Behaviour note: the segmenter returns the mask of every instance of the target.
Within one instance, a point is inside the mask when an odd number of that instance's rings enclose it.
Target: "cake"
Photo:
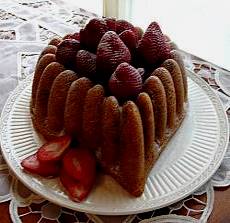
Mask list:
[[[138,197],[143,193],[147,177],[150,171],[161,153],[173,135],[179,127],[186,113],[187,97],[187,81],[184,65],[175,45],[170,43],[170,39],[165,36],[156,22],[151,23],[145,32],[126,21],[107,18],[102,20],[97,18],[91,20],[80,33],[68,34],[62,39],[54,38],[42,52],[38,60],[35,71],[32,88],[31,107],[31,115],[34,127],[38,133],[48,141],[67,134],[82,147],[90,150],[95,156],[101,172],[111,176],[127,191],[132,195]]]

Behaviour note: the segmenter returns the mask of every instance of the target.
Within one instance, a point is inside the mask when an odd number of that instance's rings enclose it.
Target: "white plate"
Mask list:
[[[227,118],[220,101],[211,88],[201,79],[193,73],[188,72],[189,98],[189,108],[185,119],[181,126],[169,143],[152,170],[146,184],[145,190],[142,196],[138,198],[132,197],[109,177],[99,177],[97,184],[87,199],[81,203],[72,202],[67,196],[60,185],[58,179],[46,179],[36,176],[24,173],[20,165],[22,159],[35,152],[42,143],[33,128],[30,117],[29,102],[30,104],[32,76],[28,77],[24,82],[17,87],[8,99],[3,110],[1,120],[1,144],[4,157],[9,166],[20,180],[32,190],[50,201],[62,206],[80,211],[97,214],[110,215],[120,215],[144,212],[166,206],[179,200],[190,194],[207,181],[218,168],[224,156],[227,147],[228,139],[228,123]]]

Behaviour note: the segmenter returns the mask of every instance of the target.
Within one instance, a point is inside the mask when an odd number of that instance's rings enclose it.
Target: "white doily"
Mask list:
[[[10,92],[15,88],[17,84],[33,71],[39,54],[49,40],[56,36],[62,36],[67,33],[79,31],[85,25],[88,20],[96,15],[79,8],[73,7],[69,4],[65,4],[60,0],[53,1],[45,0],[0,0],[0,103],[0,112]],[[220,167],[209,182],[193,194],[179,202],[168,207],[146,213],[135,215],[111,217],[90,215],[74,211],[57,206],[43,199],[29,190],[18,181],[9,171],[0,153],[0,202],[10,201],[9,210],[11,218],[13,222],[21,222],[32,215],[35,222],[41,222],[45,219],[55,222],[96,222],[100,223],[105,222],[115,223],[120,222],[126,223],[145,222],[184,222],[206,222],[213,208],[214,196],[214,186],[221,187],[230,185],[230,145],[224,159]],[[196,73],[204,78],[218,95],[221,99],[230,121],[230,73],[212,64],[203,61],[185,52],[180,51],[183,56],[186,68],[192,70]]]

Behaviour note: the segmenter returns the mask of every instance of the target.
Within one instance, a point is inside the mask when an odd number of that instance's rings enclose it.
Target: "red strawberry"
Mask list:
[[[93,78],[95,76],[96,72],[96,55],[85,50],[79,50],[76,56],[76,68],[79,73],[83,76],[90,77],[88,78]]]
[[[120,33],[126,30],[130,30],[129,29],[133,31],[134,32],[135,32],[135,28],[132,24],[125,20],[117,20],[116,23],[116,30],[117,34],[121,34]]]
[[[127,48],[123,42],[116,33],[112,31],[107,31],[103,36],[98,46],[97,52],[96,63],[97,72],[101,75],[100,80],[107,81],[120,63],[125,62],[130,63],[131,59],[131,55],[128,48]]]
[[[74,33],[68,34],[63,37],[63,40],[68,39],[74,39],[80,41],[80,34],[76,32],[77,33]]]
[[[88,149],[84,148],[75,148],[77,149],[72,149],[68,151],[65,155],[63,159],[63,167],[67,174],[76,180],[78,180],[85,185],[91,185],[95,178],[96,172],[96,162],[95,158],[91,152]]]
[[[74,201],[79,202],[83,201],[88,195],[93,185],[94,184],[90,185],[85,185],[82,183],[72,178],[63,170],[62,170],[60,174],[60,180],[63,186],[64,186],[68,193],[70,198]]]
[[[92,52],[96,52],[97,47],[102,37],[108,30],[108,28],[106,23],[103,19],[95,18],[89,21],[89,22],[84,29],[80,31],[80,42],[83,47]]]
[[[111,93],[115,96],[120,99],[128,99],[128,98],[137,96],[140,92],[142,87],[142,79],[140,74],[137,69],[126,63],[121,63],[112,75],[109,81],[109,86]]]
[[[61,159],[63,154],[69,146],[71,141],[71,139],[69,136],[65,135],[63,136],[61,136],[54,139],[53,140],[46,143],[41,147],[38,149],[37,154],[38,159],[43,162],[50,161],[56,161]]]
[[[119,34],[120,39],[123,41],[130,51],[132,55],[134,53],[136,48],[137,42],[136,34],[131,30],[127,30],[123,31],[123,32]]]
[[[170,58],[170,47],[168,43],[166,43],[165,38],[159,26],[156,22],[154,22],[150,24],[139,43],[137,48],[138,52],[140,58],[143,58],[144,63],[149,67],[153,67],[160,64],[165,60],[169,58]]]
[[[23,160],[22,160],[21,164],[24,169],[25,170],[31,173],[46,177],[51,176],[58,176],[60,171],[60,167],[59,163],[55,162],[51,162],[47,163],[47,162],[44,163],[40,161],[39,160],[36,153],[32,155],[31,155]]]
[[[80,44],[79,41],[72,39],[65,39],[67,40],[63,40],[57,47],[56,56],[57,63],[58,62],[62,64],[68,68],[69,68],[73,69],[75,66],[75,58],[77,53],[80,48]]]
[[[107,25],[108,29],[108,31],[112,31],[116,32],[116,19],[114,18],[106,18],[104,19]]]

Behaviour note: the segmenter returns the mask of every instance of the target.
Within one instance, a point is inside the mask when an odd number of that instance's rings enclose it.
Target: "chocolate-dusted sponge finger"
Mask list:
[[[55,55],[57,48],[58,47],[51,45],[49,45],[45,48],[44,49],[41,53],[38,60],[40,60],[42,57],[43,56],[47,54],[54,54]]]
[[[82,143],[86,144],[89,148],[95,149],[97,148],[101,139],[101,124],[100,120],[101,120],[102,105],[104,98],[104,88],[100,85],[96,85],[90,89],[87,93],[85,100],[83,111],[83,115],[82,134]]]
[[[58,44],[62,42],[62,39],[58,37],[55,37],[51,40],[50,41],[48,44],[49,45],[58,46]]]
[[[54,81],[50,92],[48,104],[48,108],[47,123],[49,131],[58,133],[64,129],[64,113],[66,100],[68,91],[72,82],[76,80],[78,77],[76,73],[70,70],[65,70],[56,77]]]
[[[174,84],[176,96],[176,105],[177,113],[179,116],[183,113],[184,109],[184,90],[183,79],[179,66],[175,60],[171,59],[166,59],[162,65],[164,67],[169,71],[172,77]]]
[[[140,114],[138,109],[135,103],[130,100],[123,105],[122,112],[121,132],[120,139],[121,137],[120,150],[120,173],[122,177],[122,182],[120,182],[123,187],[128,189],[131,194],[135,196],[140,196],[144,190],[145,168],[145,161],[144,140],[142,122]]]
[[[161,67],[154,70],[155,71],[151,74],[154,76],[157,76],[161,81],[164,87],[166,95],[167,107],[167,126],[171,129],[173,129],[175,127],[176,119],[176,97],[175,92],[174,83],[170,74],[166,68]]]
[[[184,90],[184,98],[185,102],[187,102],[188,96],[188,89],[187,76],[183,60],[179,52],[177,51],[179,50],[173,50],[169,53],[171,53],[172,57],[177,63],[179,65],[183,80]]]
[[[89,89],[93,86],[93,84],[88,78],[84,77],[82,77],[73,82],[70,87],[68,93],[66,101],[66,105],[64,115],[64,126],[66,133],[70,135],[75,138],[79,139],[81,134],[82,127],[83,111],[83,107],[85,102],[85,98]]]
[[[42,132],[45,125],[45,121],[47,116],[48,102],[49,97],[51,88],[54,80],[63,70],[64,72],[64,66],[56,62],[52,62],[44,70],[39,83],[37,92],[35,108],[34,116],[37,124],[37,126]]]
[[[155,138],[155,128],[154,113],[152,103],[150,98],[148,94],[144,92],[143,92],[138,95],[136,103],[138,107],[141,116],[143,128],[144,136],[145,159],[145,165],[146,173],[149,171],[152,166],[152,164],[158,157],[158,152],[156,147]]]
[[[164,87],[160,79],[156,76],[151,76],[145,81],[144,85],[144,89],[143,87],[144,92],[148,93],[151,99],[154,111],[155,125],[156,131],[155,129],[155,134],[157,142],[161,145],[163,143],[166,129],[167,121],[167,108],[166,95]]]
[[[101,153],[101,157],[102,165],[110,167],[115,161],[117,157],[119,146],[119,142],[120,122],[120,112],[119,105],[117,99],[113,96],[111,96],[104,99],[102,111],[102,117],[101,121],[102,129]]]
[[[47,54],[43,56],[42,57],[38,62],[36,66],[33,80],[32,89],[32,94],[31,107],[31,111],[34,112],[33,110],[35,106],[36,102],[37,89],[38,87],[41,76],[45,68],[51,63],[56,61],[55,55],[53,54]]]

